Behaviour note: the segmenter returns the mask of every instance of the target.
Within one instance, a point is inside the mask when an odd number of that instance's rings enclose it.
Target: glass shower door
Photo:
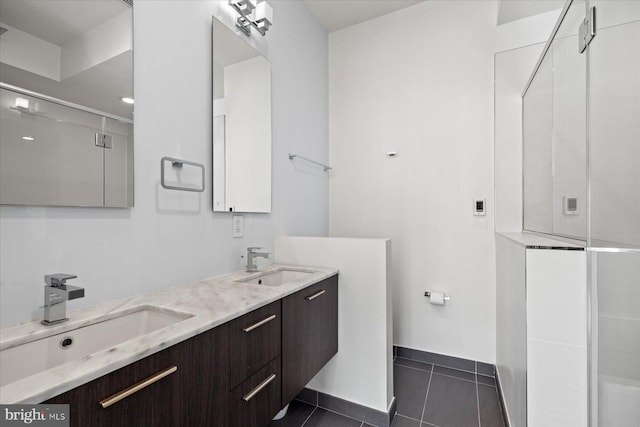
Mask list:
[[[585,0],[575,0],[570,5],[536,69],[535,74],[526,89],[523,98],[523,192],[524,226],[525,230],[582,240],[586,239],[587,216],[586,129],[587,104],[586,99],[586,56],[577,50],[579,36],[578,29],[584,17]]]
[[[640,426],[640,1],[590,0],[589,7],[596,6],[596,35],[588,49],[587,83],[588,105],[589,197],[588,244],[592,301],[591,320],[591,426]]]

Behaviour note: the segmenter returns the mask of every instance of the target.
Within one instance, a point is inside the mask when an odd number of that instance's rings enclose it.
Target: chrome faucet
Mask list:
[[[58,273],[59,274],[47,275],[44,277],[46,285],[44,291],[44,318],[41,323],[45,325],[51,325],[63,322],[69,320],[66,316],[66,301],[84,297],[84,288],[68,285],[67,286],[66,281],[78,277],[73,275]]]
[[[247,257],[247,265],[246,272],[256,272],[258,271],[255,259],[259,257],[265,258],[269,258],[271,254],[264,252],[259,252],[257,251],[263,248],[257,247],[251,247],[247,248],[247,252],[248,250]]]

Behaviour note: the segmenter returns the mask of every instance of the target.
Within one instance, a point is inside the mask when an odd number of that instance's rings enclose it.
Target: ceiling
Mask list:
[[[105,22],[126,10],[127,6],[118,1],[88,2],[81,2],[73,0],[22,0],[18,1],[0,1],[0,11],[1,21],[18,29],[39,38],[60,46]]]
[[[437,1],[435,0],[304,0],[308,8],[328,32],[332,32],[414,5],[423,1]],[[497,0],[498,4],[497,24],[500,25],[535,15],[562,8],[566,0]],[[458,1],[456,0],[436,0],[440,1]]]
[[[498,0],[498,13],[497,24],[500,25],[539,14],[559,9],[562,9],[566,1],[562,0]]]
[[[307,6],[326,30],[332,32],[353,25],[417,4],[425,0],[304,0]]]

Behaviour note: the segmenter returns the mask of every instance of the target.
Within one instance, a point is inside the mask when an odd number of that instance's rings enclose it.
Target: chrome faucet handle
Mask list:
[[[46,274],[44,278],[47,285],[55,287],[60,286],[65,284],[67,280],[77,278],[77,276],[75,275],[60,273],[56,273],[58,274],[47,275]]]

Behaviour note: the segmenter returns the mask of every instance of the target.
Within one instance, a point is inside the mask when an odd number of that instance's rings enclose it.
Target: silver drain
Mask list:
[[[60,348],[65,350],[70,348],[73,344],[74,340],[72,337],[67,336],[67,337],[62,338],[59,343],[59,346]]]

